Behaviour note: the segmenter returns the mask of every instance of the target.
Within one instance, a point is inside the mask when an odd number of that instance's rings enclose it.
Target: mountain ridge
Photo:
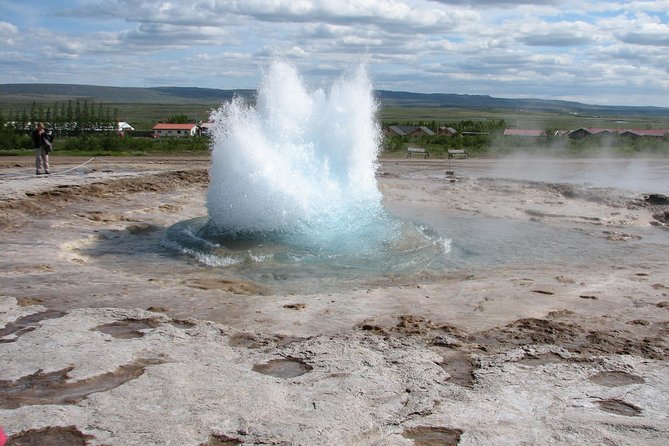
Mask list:
[[[236,95],[248,98],[255,97],[255,89],[223,89],[196,87],[176,87],[172,86],[154,87],[124,87],[75,84],[54,84],[14,83],[12,84],[0,84],[0,94],[15,100],[43,102],[83,99],[99,102],[120,103],[219,103],[230,100]],[[383,107],[422,107],[513,110],[583,114],[617,115],[622,114],[669,116],[669,108],[652,106],[597,105],[571,101],[531,98],[500,98],[487,95],[477,95],[446,93],[419,93],[384,90],[375,90],[375,95]]]

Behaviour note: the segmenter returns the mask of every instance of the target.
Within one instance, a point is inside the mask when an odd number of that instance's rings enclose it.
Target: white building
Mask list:
[[[119,121],[118,123],[117,121],[117,126],[116,131],[118,132],[133,131],[136,129],[128,123],[124,121]]]
[[[160,137],[187,137],[196,136],[198,132],[198,126],[195,124],[181,124],[159,123],[153,127],[154,134]]]

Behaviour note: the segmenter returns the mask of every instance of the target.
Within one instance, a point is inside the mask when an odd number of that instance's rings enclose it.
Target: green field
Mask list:
[[[403,107],[389,107],[380,109],[380,117],[383,122],[429,122],[434,121],[438,123],[471,120],[475,121],[496,120],[505,120],[510,127],[529,129],[561,129],[566,130],[591,127],[600,128],[633,128],[637,129],[656,128],[669,128],[669,116],[647,116],[629,115],[611,116],[577,115],[570,113],[544,112],[523,112],[505,109],[485,110],[437,108]]]
[[[461,106],[444,106],[445,98],[436,98],[432,95],[384,92],[379,97],[378,119],[383,124],[425,125],[433,129],[445,125],[453,126],[459,131],[486,131],[486,136],[447,138],[393,138],[383,142],[387,154],[396,155],[404,154],[407,145],[421,145],[438,157],[444,155],[448,149],[466,149],[473,156],[496,156],[518,149],[525,150],[529,149],[545,152],[561,145],[569,155],[587,154],[611,142],[589,137],[587,141],[513,139],[501,136],[505,127],[546,130],[570,130],[589,127],[638,129],[669,128],[669,109],[649,107],[606,107],[556,101],[506,101],[503,107],[496,98],[476,98],[479,105],[475,107],[468,103],[470,97],[453,95]],[[252,91],[240,91],[168,87],[156,89],[138,89],[110,87],[47,85],[6,85],[0,93],[0,118],[12,122],[16,116],[40,110],[33,120],[46,115],[46,111],[61,109],[68,101],[88,103],[91,109],[112,110],[117,120],[129,122],[137,131],[150,131],[156,123],[168,121],[171,117],[184,116],[195,122],[206,121],[212,112],[236,93],[253,98]],[[156,152],[201,152],[208,149],[203,141],[145,141],[151,138],[132,138],[137,141],[122,141],[108,136],[84,135],[76,138],[61,138],[56,142],[59,153],[80,153],[138,154]],[[669,140],[642,140],[616,139],[612,144],[623,156],[642,152],[662,156],[669,156]],[[16,137],[6,134],[0,142],[0,152],[6,154],[32,147],[27,136]]]

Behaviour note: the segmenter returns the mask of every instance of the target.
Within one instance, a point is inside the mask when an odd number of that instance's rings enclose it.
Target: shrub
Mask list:
[[[88,134],[75,137],[66,138],[62,146],[62,150],[72,152],[90,152],[116,154],[125,153],[143,153],[152,152],[156,153],[167,152],[171,153],[186,152],[206,152],[209,148],[209,139],[203,137],[181,138],[149,138],[121,137],[115,134],[93,135]]]
[[[33,148],[33,144],[31,136],[23,133],[18,133],[11,129],[4,128],[0,130],[0,150],[5,151],[28,150]]]

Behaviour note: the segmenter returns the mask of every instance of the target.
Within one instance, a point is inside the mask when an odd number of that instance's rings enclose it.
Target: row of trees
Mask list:
[[[37,122],[43,122],[47,128],[51,129],[59,136],[69,136],[92,132],[115,132],[118,119],[118,109],[91,101],[78,99],[59,103],[55,103],[51,106],[46,106],[33,102],[29,110],[15,111],[12,116],[6,116],[0,109],[0,122],[6,127],[19,132],[30,132]]]
[[[59,153],[90,155],[105,154],[142,154],[154,152],[206,152],[209,148],[209,139],[205,137],[177,138],[150,138],[151,131],[132,131],[132,137],[119,137],[116,132],[116,116],[107,108],[82,101],[78,103],[72,100],[71,104],[65,103],[64,109],[59,103],[52,108],[33,107],[34,114],[22,113],[26,116],[13,121],[8,119],[0,109],[0,151],[4,154],[19,154],[23,151],[33,149],[33,143],[31,135],[35,122],[42,122],[63,138],[56,138],[55,145]],[[168,117],[167,122],[178,123],[188,123],[192,121],[185,115],[172,114]],[[70,115],[67,109],[71,110],[72,121],[68,120]]]
[[[384,127],[393,126],[424,126],[436,132],[438,128],[445,127],[450,127],[455,129],[460,133],[493,133],[499,131],[503,131],[509,124],[504,120],[494,120],[465,120],[454,122],[439,122],[434,120],[428,121],[408,121],[404,122],[394,121],[384,121]]]
[[[426,148],[437,155],[443,154],[449,149],[466,149],[470,155],[501,155],[519,150],[549,154],[579,156],[605,151],[622,155],[628,155],[642,153],[654,155],[669,154],[669,138],[633,137],[618,135],[591,135],[582,139],[574,139],[557,136],[551,131],[547,137],[533,138],[514,136],[503,136],[507,123],[503,120],[494,120],[480,121],[465,120],[457,122],[439,123],[433,121],[404,122],[383,123],[387,125],[416,126],[425,126],[435,131],[441,127],[451,127],[458,131],[458,137],[440,135],[411,137],[403,136],[387,136],[384,141],[384,149],[389,151],[403,152],[407,146],[416,144]]]
[[[447,136],[443,135],[412,137],[400,136],[386,137],[384,141],[384,149],[390,151],[403,151],[407,144],[417,144],[427,148],[436,153],[444,152],[449,149],[465,149],[471,154],[480,153],[486,151],[492,141],[493,135],[502,133],[507,124],[505,120],[488,120],[482,121],[464,120],[455,122],[418,121],[410,122],[384,122],[384,126],[424,126],[436,132],[441,127],[450,127],[458,131],[458,136]]]

